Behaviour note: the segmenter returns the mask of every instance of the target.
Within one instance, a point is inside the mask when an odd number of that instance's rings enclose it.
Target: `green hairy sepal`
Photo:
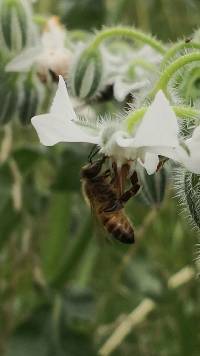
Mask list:
[[[175,186],[177,191],[177,195],[179,199],[186,216],[194,227],[199,230],[200,228],[200,175],[195,174],[185,170],[186,169],[179,169],[175,177]]]
[[[23,0],[0,0],[0,26],[1,40],[6,46],[8,50],[15,51],[19,51],[28,45],[30,33],[29,29],[30,21],[30,14],[27,7],[29,3],[24,3]]]
[[[23,81],[22,86],[22,94],[19,106],[19,119],[22,125],[26,125],[30,124],[31,120],[31,119],[39,110],[41,103],[44,98],[44,89],[35,74],[30,72],[25,78]]]
[[[74,95],[83,99],[94,97],[98,93],[102,83],[103,75],[103,59],[100,50],[96,49],[95,50],[87,48],[87,49],[83,50],[75,62],[73,69],[71,81],[72,81],[72,90]]]
[[[17,84],[18,74],[14,73],[6,73],[4,69],[5,65],[8,61],[9,60],[7,55],[1,51],[0,52],[0,76],[1,80],[0,91],[0,100],[1,104],[0,117],[0,125],[3,125],[13,119],[16,113],[18,102],[18,89]]]
[[[159,171],[152,175],[148,175],[145,169],[141,168],[139,170],[139,178],[141,185],[142,188],[140,193],[138,197],[142,202],[149,206],[156,206],[156,207],[160,206],[164,199],[167,185],[168,175],[167,169],[163,167]]]

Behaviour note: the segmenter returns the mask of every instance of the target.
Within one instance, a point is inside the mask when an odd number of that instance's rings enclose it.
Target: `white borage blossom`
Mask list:
[[[67,76],[72,57],[71,51],[65,47],[66,33],[63,27],[60,23],[58,17],[52,16],[47,22],[43,33],[37,44],[33,47],[27,48],[23,51],[16,57],[9,62],[6,67],[6,71],[19,72],[24,72],[29,71],[32,66],[35,65],[37,69],[38,74],[40,75],[41,79],[46,80],[48,76],[50,70],[57,75]]]
[[[125,53],[117,53],[117,55],[114,55],[107,50],[107,55],[108,79],[109,83],[113,83],[113,90],[115,99],[120,102],[124,101],[127,95],[131,93],[137,93],[137,95],[142,91],[144,97],[151,83],[155,79],[155,75],[157,75],[157,66],[160,64],[162,57],[159,53],[159,55],[148,46],[144,45],[142,48],[133,50],[129,48],[129,51],[126,49]],[[149,58],[147,63],[146,58]]]
[[[50,113],[33,117],[32,123],[36,130],[42,144],[49,146],[53,145],[59,142],[85,142],[99,145],[101,152],[114,160],[119,167],[128,161],[132,161],[134,168],[137,161],[147,170],[148,174],[153,174],[157,169],[159,161],[159,155],[172,159],[182,164],[189,170],[198,174],[200,173],[200,126],[195,129],[191,138],[184,141],[179,138],[179,132],[177,118],[168,101],[162,91],[158,92],[153,102],[148,108],[141,121],[135,129],[133,133],[129,134],[125,128],[124,120],[110,120],[105,121],[102,119],[98,125],[87,125],[79,120],[72,106],[65,83],[60,75],[58,88],[51,108]]]

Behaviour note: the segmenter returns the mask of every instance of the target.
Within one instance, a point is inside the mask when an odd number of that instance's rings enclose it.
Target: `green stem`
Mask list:
[[[106,29],[99,32],[91,43],[90,48],[94,49],[96,48],[105,40],[112,37],[120,37],[118,36],[125,37],[130,38],[130,39],[139,41],[147,44],[162,54],[164,54],[166,50],[165,49],[161,42],[157,40],[151,36],[144,33],[143,32],[133,28],[125,27],[114,27],[112,28]]]
[[[148,108],[149,107],[143,107],[135,111],[131,114],[125,119],[124,123],[126,130],[130,133],[132,132],[135,125],[141,120]],[[190,107],[182,106],[172,106],[172,108],[177,116],[181,118],[191,118],[200,117],[200,111]]]
[[[175,73],[182,67],[192,62],[196,61],[200,61],[200,53],[197,52],[193,53],[187,54],[179,58],[172,63],[168,66],[166,68],[161,75],[160,78],[149,95],[149,99],[153,99],[156,94],[159,90],[163,90],[167,96],[167,94],[166,91],[168,83],[174,74]]]
[[[188,43],[184,41],[180,41],[172,46],[166,53],[161,63],[161,68],[164,68],[172,57],[174,57],[176,53],[187,48],[194,49],[200,49],[200,43],[192,42],[188,42]]]

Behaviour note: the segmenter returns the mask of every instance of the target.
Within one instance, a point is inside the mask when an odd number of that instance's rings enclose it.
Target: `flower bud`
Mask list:
[[[179,191],[181,199],[184,204],[190,221],[198,228],[200,228],[200,175],[199,175],[186,171],[183,172],[182,182],[181,189],[179,185]],[[185,197],[183,202],[183,196]],[[181,195],[181,191],[182,189],[182,193]]]
[[[37,57],[36,64],[36,69],[39,77],[41,81],[45,83],[48,79],[49,76],[54,76],[58,78],[59,75],[61,75],[65,78],[68,78],[67,77],[69,70],[71,60],[71,56],[72,56],[70,51],[66,49],[56,49],[54,50],[44,51],[44,53],[43,53]]]
[[[18,74],[14,73],[9,73],[5,72],[5,66],[8,60],[4,53],[0,52],[0,76],[1,80],[0,91],[0,101],[1,105],[0,114],[0,125],[6,124],[8,122],[13,118],[17,108],[18,100],[18,95],[17,82]]]
[[[152,175],[148,175],[146,171],[146,170],[141,167],[139,170],[139,178],[141,185],[142,188],[138,198],[147,205],[153,206],[159,206],[162,202],[164,198],[166,188],[167,184],[167,171],[165,167],[159,169],[159,171]]]
[[[180,77],[180,82],[177,86],[179,93],[179,95],[183,98],[186,103],[191,105],[195,105],[196,102],[199,102],[200,90],[200,68],[197,64],[193,65],[193,64],[188,67],[188,70],[183,72],[181,78]]]
[[[1,39],[8,49],[12,51],[19,51],[27,45],[29,41],[30,35],[31,13],[28,1],[22,0],[0,0],[0,33]]]
[[[32,117],[35,116],[36,112],[37,112],[42,101],[44,96],[43,93],[43,88],[38,78],[31,73],[29,73],[25,79],[22,85],[22,94],[19,106],[19,114],[18,114],[20,122],[24,125],[28,125],[29,124]]]
[[[93,49],[88,48],[83,50],[76,61],[72,70],[72,86],[73,94],[78,97],[82,99],[89,98],[95,96],[99,91],[102,83],[103,75],[103,59],[101,53],[98,49],[93,50]]]

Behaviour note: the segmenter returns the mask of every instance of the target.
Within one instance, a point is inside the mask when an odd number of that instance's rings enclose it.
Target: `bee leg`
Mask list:
[[[158,164],[156,171],[157,172],[163,167],[166,161],[168,161],[168,158],[165,158],[161,160],[160,161]]]
[[[130,177],[130,181],[131,181],[133,188],[136,184],[140,184],[138,182],[138,176],[136,171],[135,170],[131,176]]]
[[[140,184],[138,183],[138,179],[137,174],[135,171],[132,176],[130,178],[132,185],[132,187],[124,193],[123,193],[119,199],[118,198],[112,206],[105,209],[104,208],[104,212],[113,212],[119,210],[121,210],[124,206],[125,203],[132,197],[136,195],[140,188]]]
[[[93,146],[89,155],[88,156],[88,160],[92,165],[93,162],[92,161],[96,154],[100,151],[100,147],[97,147],[96,145],[94,146]]]

